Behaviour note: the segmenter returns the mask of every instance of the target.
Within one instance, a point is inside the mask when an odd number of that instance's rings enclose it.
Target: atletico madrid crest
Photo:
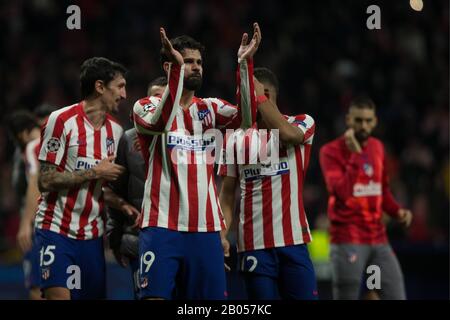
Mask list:
[[[110,137],[109,136],[106,140],[107,155],[109,156],[114,155],[115,147],[114,139]]]
[[[208,126],[212,124],[212,117],[211,113],[209,109],[204,109],[206,110],[202,110],[198,111],[198,116],[200,121],[206,126]]]

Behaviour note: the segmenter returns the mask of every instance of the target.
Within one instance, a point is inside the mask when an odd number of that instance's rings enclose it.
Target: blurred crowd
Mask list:
[[[278,75],[280,82],[279,108],[286,114],[309,113],[317,123],[312,155],[304,192],[305,207],[312,226],[326,214],[327,196],[318,161],[318,153],[321,146],[344,132],[346,107],[354,95],[365,93],[373,98],[378,108],[379,126],[375,133],[385,144],[389,157],[388,164],[393,192],[400,203],[413,211],[415,221],[407,232],[389,223],[389,233],[392,241],[435,244],[448,243],[449,229],[449,4],[447,0],[424,1],[424,11],[418,12],[411,10],[408,0],[387,1],[343,0],[296,1],[246,0],[220,1],[118,1],[5,0],[0,2],[0,86],[3,92],[0,96],[1,123],[12,110],[22,108],[31,110],[44,102],[61,107],[77,102],[80,96],[78,78],[80,64],[90,56],[103,56],[123,63],[129,70],[127,97],[118,116],[125,127],[130,127],[128,114],[134,102],[145,94],[148,82],[162,74],[159,62],[159,26],[165,26],[170,37],[188,33],[207,47],[203,87],[198,95],[219,97],[235,102],[235,81],[236,55],[242,33],[251,31],[252,22],[259,21],[264,39],[255,58],[255,65],[269,67]],[[11,186],[13,144],[6,134],[4,126],[0,126],[0,251],[14,247],[19,215],[16,195]],[[68,30],[66,26],[66,7],[75,3],[81,8],[81,30]],[[368,30],[366,7],[375,3],[381,8],[381,30]]]

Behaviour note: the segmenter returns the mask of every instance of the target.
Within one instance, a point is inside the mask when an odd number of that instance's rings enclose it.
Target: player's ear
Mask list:
[[[347,113],[345,117],[346,126],[349,128],[350,128],[352,124],[351,117],[349,113]]]
[[[378,119],[376,115],[374,118],[374,124],[373,128],[375,128],[376,127],[378,123]]]
[[[104,84],[102,80],[97,80],[94,85],[95,87],[95,92],[101,95],[103,94],[104,90],[105,89]]]
[[[166,61],[166,62],[163,63],[163,68],[166,73],[167,74],[168,74],[170,63]]]

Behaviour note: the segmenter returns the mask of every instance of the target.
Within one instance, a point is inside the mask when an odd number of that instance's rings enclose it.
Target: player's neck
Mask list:
[[[89,100],[89,99],[84,101],[83,106],[84,111],[87,117],[94,127],[96,129],[98,129],[103,126],[106,116],[106,110],[98,99]]]
[[[191,104],[194,97],[195,92],[193,91],[184,89],[182,95],[180,99],[180,104],[183,109],[188,109]]]

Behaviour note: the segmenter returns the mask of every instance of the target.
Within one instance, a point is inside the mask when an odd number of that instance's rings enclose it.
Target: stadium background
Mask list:
[[[384,140],[389,156],[388,164],[393,192],[400,203],[413,210],[414,220],[409,230],[404,230],[387,220],[389,237],[402,265],[408,297],[412,299],[449,299],[449,3],[445,0],[424,1],[424,9],[420,12],[412,11],[408,0],[384,1],[334,0],[300,1],[237,0],[229,1],[112,1],[2,0],[0,4],[0,89],[0,122],[12,111],[21,108],[32,109],[45,102],[61,107],[79,101],[79,65],[90,56],[103,56],[122,62],[130,71],[127,88],[127,96],[119,116],[124,127],[130,127],[128,114],[133,102],[144,95],[149,81],[160,75],[159,54],[160,44],[158,28],[164,25],[170,37],[188,33],[207,47],[203,87],[198,96],[218,96],[234,102],[236,54],[242,32],[251,32],[251,22],[259,21],[264,38],[255,59],[255,66],[266,66],[275,71],[280,81],[279,108],[286,114],[308,113],[316,119],[317,129],[303,196],[310,224],[326,244],[326,191],[317,159],[320,146],[344,132],[344,113],[350,99],[358,93],[368,93],[378,105],[379,126],[374,135]],[[14,146],[1,125],[0,139],[0,299],[22,299],[27,295],[22,287],[21,256],[15,244],[19,215],[17,204],[18,195],[11,187],[11,162]],[[109,298],[131,298],[130,276],[109,258],[108,270]],[[81,30],[67,30],[66,25],[66,7],[75,3],[81,7]],[[381,8],[381,30],[368,30],[366,7],[375,3]],[[232,297],[243,298],[242,285],[234,272],[230,277]],[[326,266],[321,277],[321,298],[330,298]],[[326,265],[323,246],[315,256],[316,263]]]

